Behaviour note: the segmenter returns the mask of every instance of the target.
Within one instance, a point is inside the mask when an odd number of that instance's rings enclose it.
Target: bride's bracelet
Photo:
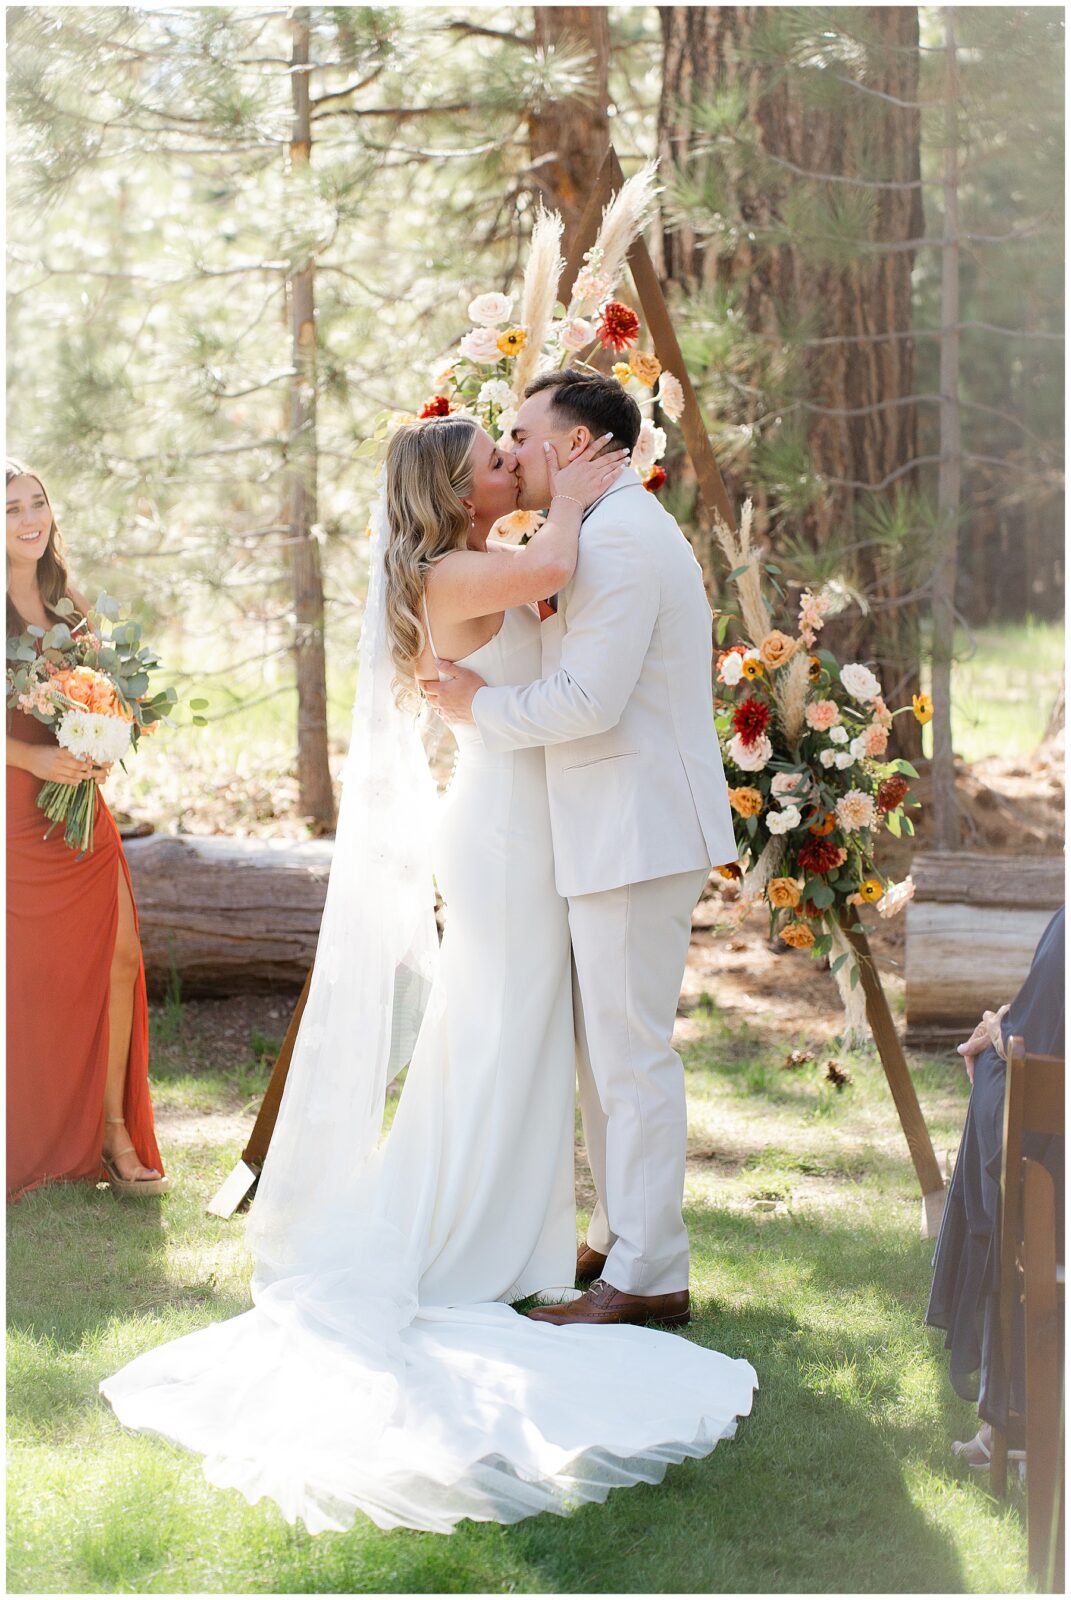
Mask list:
[[[563,500],[579,505],[583,511],[585,507],[585,502],[576,497],[569,496],[565,494],[555,493],[552,497],[552,505],[554,500]]]

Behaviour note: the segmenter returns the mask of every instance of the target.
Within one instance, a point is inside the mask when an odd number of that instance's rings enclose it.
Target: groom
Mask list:
[[[530,1311],[531,1318],[556,1323],[687,1323],[689,1252],[682,1212],[687,1128],[683,1070],[671,1042],[695,906],[712,865],[735,859],[737,851],[713,718],[711,616],[699,565],[675,521],[628,468],[584,516],[576,570],[543,628],[543,679],[523,687],[490,687],[471,671],[441,661],[441,683],[427,685],[428,697],[448,722],[474,722],[490,751],[545,746],[557,889],[567,899],[573,951],[578,1070],[586,1145],[599,1199],[576,1265],[578,1282],[592,1285],[577,1301]],[[523,509],[546,507],[552,495],[544,442],[563,466],[593,438],[612,433],[607,449],[634,448],[641,424],[640,408],[615,379],[570,369],[545,374],[528,387],[512,431]]]

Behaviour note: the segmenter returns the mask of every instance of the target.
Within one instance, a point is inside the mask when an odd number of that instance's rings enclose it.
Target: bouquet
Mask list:
[[[87,617],[73,625],[64,620],[48,630],[35,626],[7,641],[6,704],[53,728],[58,743],[73,754],[104,765],[122,759],[144,736],[154,731],[178,702],[172,687],[150,694],[150,674],[159,667],[159,657],[141,645],[140,626],[134,621],[119,622],[120,606],[112,597],[102,593]],[[50,822],[45,838],[62,822],[66,844],[83,855],[92,850],[98,785],[90,778],[75,784],[44,782],[36,802]],[[66,618],[75,615],[70,600],[62,600],[55,609]],[[190,707],[199,711],[207,702],[193,700]]]
[[[802,593],[794,636],[775,628],[763,591],[762,572],[779,572],[751,544],[752,506],[746,503],[738,534],[719,521],[715,528],[738,593],[745,639],[717,655],[715,718],[728,783],[739,859],[718,869],[724,877],[741,880],[741,910],[761,899],[769,910],[770,934],[815,957],[829,956],[849,1012],[849,1032],[858,1031],[857,1009],[848,1002],[860,975],[843,928],[862,932],[855,908],[873,903],[883,918],[897,914],[915,893],[911,877],[893,884],[874,864],[878,832],[913,833],[911,780],[919,776],[910,761],[885,758],[894,717],[909,712],[922,724],[933,718],[929,696],[915,695],[911,706],[888,709],[879,679],[863,662],[841,664],[815,642],[827,615],[844,603],[834,587]],[[719,617],[718,642],[723,645],[731,617]]]
[[[467,306],[471,325],[458,344],[433,366],[430,375],[434,391],[418,412],[380,416],[369,453],[389,429],[422,417],[457,414],[473,415],[494,437],[507,440],[527,385],[539,374],[569,365],[586,366],[597,351],[610,351],[617,357],[611,373],[633,395],[644,417],[631,463],[653,493],[666,483],[666,471],[658,464],[667,449],[667,432],[653,420],[655,407],[672,423],[678,423],[685,405],[681,380],[661,367],[654,354],[639,349],[643,331],[635,309],[615,297],[631,243],[647,223],[656,193],[652,166],[628,180],[607,208],[595,245],[586,253],[567,306],[557,297],[563,262],[559,253],[563,222],[559,214],[540,211],[535,221],[518,316],[514,318],[515,295],[491,291],[477,294]]]

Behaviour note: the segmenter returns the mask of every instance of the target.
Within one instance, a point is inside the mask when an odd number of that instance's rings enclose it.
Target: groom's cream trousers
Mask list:
[[[568,901],[576,970],[579,1073],[587,1146],[600,1198],[588,1236],[592,1247],[609,1254],[604,1276],[616,1288],[642,1294],[669,1293],[688,1287],[688,1248],[681,1213],[687,1129],[682,1067],[670,1044],[689,940],[690,917],[710,866],[737,859],[737,848],[713,716],[711,613],[697,561],[679,527],[632,471],[627,471],[584,518],[576,571],[542,630],[543,678],[525,686],[483,686],[473,700],[473,717],[489,750],[544,747],[558,892]]]
[[[683,1068],[671,1042],[689,943],[692,912],[708,876],[706,870],[682,873],[568,899],[574,957],[574,1009],[577,1037],[577,1066],[585,1139],[598,1199],[587,1234],[588,1245],[608,1257],[602,1276],[616,1288],[647,1296],[687,1289],[689,1278],[688,1238],[682,1215],[687,1121]]]

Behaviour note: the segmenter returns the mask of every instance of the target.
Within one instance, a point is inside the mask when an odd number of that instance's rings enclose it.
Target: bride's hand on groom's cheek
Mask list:
[[[473,722],[472,701],[478,689],[485,686],[485,681],[477,674],[447,661],[437,661],[440,674],[439,680],[422,680],[421,689],[429,703],[447,723]]]

